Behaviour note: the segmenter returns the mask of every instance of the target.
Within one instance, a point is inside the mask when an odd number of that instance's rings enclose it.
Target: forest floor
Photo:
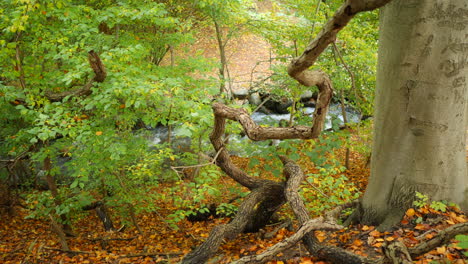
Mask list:
[[[50,221],[44,220],[24,219],[29,213],[27,209],[16,207],[14,216],[4,215],[0,224],[0,263],[178,263],[182,257],[205,240],[214,226],[229,222],[229,218],[210,218],[206,221],[194,222],[183,220],[177,224],[178,231],[162,220],[175,211],[174,205],[166,201],[159,201],[157,205],[160,209],[151,213],[142,213],[137,216],[137,222],[141,229],[141,233],[133,226],[128,226],[124,230],[106,232],[100,221],[94,213],[85,214],[73,224],[76,237],[67,238],[70,251],[62,250],[57,235],[51,229]],[[378,257],[382,255],[382,245],[387,242],[398,240],[411,247],[431,239],[441,230],[455,224],[468,222],[468,217],[454,207],[449,207],[443,212],[427,205],[420,208],[409,209],[400,224],[391,231],[382,233],[376,230],[374,226],[356,225],[335,232],[327,231],[316,231],[315,233],[319,240],[329,244],[335,245],[363,256]],[[297,225],[293,224],[293,231],[273,224],[256,233],[242,234],[231,240],[226,241],[220,248],[218,254],[210,263],[228,263],[246,255],[259,254],[269,247],[293,234]],[[453,263],[458,264],[467,263],[462,249],[456,245],[456,240],[448,244],[434,249],[414,261],[419,264],[436,263]],[[351,168],[344,173],[362,192],[366,187],[369,170],[366,165],[367,157],[353,151],[350,156]],[[278,256],[271,264],[297,263],[308,264],[327,264],[310,257],[304,247],[299,244]],[[247,158],[233,157],[234,162],[241,168],[247,168]],[[305,170],[314,171],[313,165],[301,162]],[[339,159],[344,159],[344,150],[340,149],[336,154]],[[222,179],[222,184],[234,185],[230,180]],[[115,226],[121,226],[119,219],[113,219]],[[288,216],[288,209],[283,209],[282,216]],[[164,190],[165,186],[158,186],[158,191]]]

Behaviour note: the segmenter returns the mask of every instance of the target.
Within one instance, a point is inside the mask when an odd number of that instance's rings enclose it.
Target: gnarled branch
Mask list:
[[[93,70],[95,74],[95,76],[89,80],[84,86],[78,89],[57,93],[53,93],[49,91],[46,91],[45,95],[49,100],[53,102],[57,102],[62,101],[65,97],[70,96],[86,96],[92,93],[91,89],[95,82],[103,82],[107,75],[106,70],[100,58],[97,53],[92,50],[88,54],[88,59],[90,66]]]
[[[329,76],[325,73],[321,71],[313,71],[309,69],[316,61],[322,52],[327,48],[330,43],[334,42],[339,31],[344,28],[355,15],[360,12],[373,10],[383,6],[392,0],[347,0],[334,15],[333,18],[328,21],[315,39],[311,41],[302,54],[298,57],[292,60],[288,67],[288,74],[293,78],[306,87],[317,86],[319,90],[319,94],[316,107],[314,114],[314,125],[311,132],[314,137],[318,136],[323,127],[324,121],[333,92],[332,83]]]

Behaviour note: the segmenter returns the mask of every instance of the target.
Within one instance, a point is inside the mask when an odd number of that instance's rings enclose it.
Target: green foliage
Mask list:
[[[447,208],[449,205],[447,201],[431,201],[429,204],[429,200],[430,200],[428,196],[419,192],[416,192],[415,196],[417,200],[413,201],[413,205],[419,208],[429,205],[429,207],[435,210],[435,211],[446,212]]]
[[[198,162],[198,153],[212,151],[206,137],[213,124],[211,101],[217,94],[219,81],[207,76],[216,64],[198,54],[180,57],[175,53],[171,66],[167,61],[168,51],[176,48],[182,50],[193,43],[196,26],[218,24],[223,28],[223,39],[225,43],[235,34],[248,30],[264,36],[272,46],[279,63],[272,63],[273,94],[278,97],[287,96],[299,101],[303,88],[286,75],[286,63],[301,52],[338,3],[324,3],[317,9],[317,1],[273,0],[273,13],[258,13],[252,0],[220,1],[209,0],[113,1],[18,0],[3,1],[0,7],[0,96],[0,157],[16,158],[26,152],[31,161],[31,183],[49,173],[54,177],[58,185],[59,195],[54,198],[50,192],[30,192],[27,203],[34,209],[30,217],[45,217],[50,214],[63,215],[70,221],[80,216],[81,208],[98,200],[104,202],[125,219],[133,212],[159,210],[154,202],[158,199],[171,200],[178,209],[171,214],[168,221],[173,226],[188,215],[208,210],[207,203],[213,200],[220,204],[216,211],[228,215],[234,214],[236,206],[224,203],[222,195],[245,196],[241,188],[227,188],[221,184],[213,185],[220,178],[220,172],[210,167],[202,169],[192,183],[181,180],[169,167],[175,164],[193,164]],[[307,179],[323,192],[329,201],[323,207],[354,197],[352,187],[346,184],[341,168],[335,158],[326,156],[343,143],[330,135],[320,139],[312,148],[304,148],[300,140],[286,140],[279,142],[241,143],[239,149],[252,156],[250,166],[261,166],[279,179],[283,175],[277,154],[283,154],[298,162],[306,156],[321,169],[319,174],[310,174]],[[367,102],[372,102],[373,73],[375,69],[376,13],[360,15],[341,35],[337,43],[345,60],[356,75],[356,90],[351,91],[350,78],[331,50],[325,52],[316,66],[328,68],[337,90],[345,89],[347,98],[363,112],[371,112]],[[58,102],[48,100],[46,94],[65,92],[81,88],[95,75],[87,60],[87,53],[92,50],[98,53],[107,71],[107,78],[101,83],[95,83],[89,96],[69,96]],[[169,128],[178,135],[165,142],[152,144],[153,129],[162,126]],[[310,124],[310,118],[291,108],[297,124]],[[168,182],[175,183],[166,193],[154,190]],[[238,124],[228,124],[228,134],[239,133]],[[190,149],[177,144],[182,137],[191,143]],[[44,160],[51,158],[51,171],[44,171]],[[303,195],[312,200],[313,190],[307,187]],[[334,189],[341,192],[329,194]],[[319,210],[316,204],[312,210]]]
[[[273,2],[273,11],[264,13],[251,13],[251,20],[252,30],[266,39],[272,46],[276,59],[272,69],[274,73],[272,80],[273,89],[268,88],[272,93],[286,95],[297,100],[304,91],[304,87],[300,86],[288,76],[285,69],[292,58],[299,56],[312,39],[317,36],[322,27],[341,3],[337,2],[327,2],[311,0],[306,1],[298,0],[278,0]],[[378,21],[378,11],[359,14],[339,33],[336,45],[345,63],[353,74],[355,87],[353,88],[350,74],[332,46],[327,48],[316,63],[314,68],[327,69],[326,73],[330,75],[337,95],[343,90],[348,104],[352,105],[364,114],[371,114],[373,110],[373,93],[375,85],[375,76],[377,57]]]
[[[237,213],[238,207],[232,204],[225,203],[221,203],[216,209],[216,213],[220,215],[228,216],[229,217],[233,217]]]
[[[464,255],[468,257],[468,235],[458,235],[454,238],[459,241],[458,246],[465,250]]]
[[[51,173],[55,176],[61,194],[58,206],[47,193],[33,193],[29,199],[37,210],[31,215],[39,217],[51,212],[71,216],[82,206],[101,199],[126,215],[130,204],[134,205],[136,211],[156,209],[150,201],[156,198],[146,192],[162,181],[175,179],[166,164],[181,157],[171,150],[171,146],[161,144],[155,147],[149,145],[149,131],[137,130],[140,123],[153,128],[159,125],[184,125],[186,136],[202,136],[212,121],[209,97],[216,92],[215,82],[207,78],[194,78],[192,72],[203,73],[211,69],[212,63],[197,55],[187,59],[176,58],[174,66],[165,66],[160,63],[170,47],[190,43],[193,39],[190,32],[192,21],[188,18],[174,16],[180,13],[167,3],[132,1],[121,2],[107,1],[34,1],[24,0],[1,4],[0,41],[0,84],[0,122],[1,127],[0,156],[14,158],[24,152],[33,149],[32,159],[35,167],[40,167],[46,157],[50,157],[53,161]],[[108,73],[105,81],[92,87],[92,94],[84,97],[69,97],[59,102],[50,102],[45,96],[46,92],[62,92],[82,87],[93,75],[86,58],[89,50],[97,51]],[[41,170],[33,168],[35,173]]]
[[[419,192],[416,192],[415,196],[416,198],[414,202],[413,200],[413,205],[419,208],[423,207],[428,204],[429,197]]]
[[[71,190],[67,188],[60,188],[59,197],[61,204],[54,204],[54,200],[51,193],[49,191],[45,192],[33,192],[27,195],[26,200],[31,213],[25,218],[35,218],[48,219],[50,215],[57,215],[74,216],[74,217],[68,217],[64,222],[61,217],[56,220],[65,224],[70,224],[74,220],[78,219],[76,216],[83,215],[82,207],[90,204],[93,200],[92,195],[88,192],[75,193],[70,196]]]
[[[340,204],[346,203],[356,199],[360,196],[360,193],[354,185],[346,176],[341,174],[345,169],[342,167],[327,166],[328,168],[323,167],[319,169],[319,173],[311,174],[307,174],[306,180],[307,184],[303,187],[301,192],[306,201],[307,207],[313,215],[321,214],[324,210],[329,210]]]

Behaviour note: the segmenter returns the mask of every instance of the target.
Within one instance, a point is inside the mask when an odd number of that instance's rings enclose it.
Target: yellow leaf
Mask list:
[[[98,136],[102,135],[104,133],[101,131],[97,131],[95,134]]]
[[[364,225],[361,230],[364,231],[366,231],[370,229],[370,227],[366,225]]]
[[[441,254],[445,254],[446,250],[446,248],[444,245],[443,247],[439,247],[436,249],[437,253]]]

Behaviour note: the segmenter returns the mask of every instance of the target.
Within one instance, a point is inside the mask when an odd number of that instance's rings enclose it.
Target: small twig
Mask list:
[[[426,235],[431,234],[429,233],[437,232],[437,230],[431,229],[416,237],[414,238],[421,241],[422,240],[426,239]]]
[[[95,252],[89,251],[84,251],[68,250],[61,249],[49,247],[42,247],[45,249],[50,250],[63,252],[67,253],[76,254],[96,254]]]
[[[259,110],[267,101],[271,99],[271,98],[270,94],[262,103],[257,106],[257,108],[255,108],[252,112],[252,114]]]
[[[99,238],[87,239],[94,242],[99,241],[114,241],[112,240],[121,241],[130,241],[136,238],[137,237],[133,237],[129,238]]]
[[[183,252],[165,253],[158,253],[154,252],[156,253],[146,253],[130,254],[121,256],[118,258],[130,258],[135,257],[152,256],[179,256],[184,254]]]
[[[176,170],[179,169],[185,169],[192,168],[203,167],[215,164],[218,157],[220,153],[223,149],[222,147],[216,154],[214,158],[208,163],[199,164],[195,165],[183,166],[171,166],[171,169],[175,171],[177,173],[179,173],[180,172]]]
[[[329,198],[329,196],[324,193],[317,187],[308,181],[306,180],[307,183],[314,189],[321,194],[327,198]]]
[[[288,219],[284,221],[272,231],[265,234],[264,237],[264,238],[268,239],[273,238],[273,237],[279,230],[283,228],[287,228],[287,227],[292,225],[292,223],[291,219],[288,218]]]
[[[359,201],[358,200],[354,200],[354,201],[344,204],[338,206],[331,210],[326,212],[325,215],[325,219],[336,222],[340,213],[344,210],[348,208],[356,208],[359,203]]]

